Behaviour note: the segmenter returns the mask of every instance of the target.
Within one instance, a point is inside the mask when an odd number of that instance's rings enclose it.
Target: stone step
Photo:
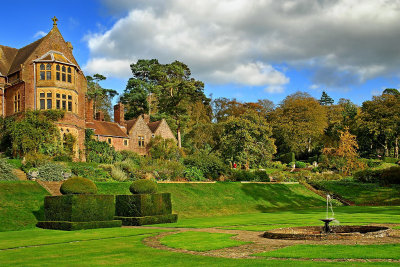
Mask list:
[[[23,171],[19,169],[13,169],[14,174],[16,175],[19,180],[28,180],[27,177],[26,173]]]
[[[45,189],[53,196],[57,196],[62,195],[60,191],[60,188],[62,184],[64,181],[46,181],[36,180],[37,182],[38,183]]]

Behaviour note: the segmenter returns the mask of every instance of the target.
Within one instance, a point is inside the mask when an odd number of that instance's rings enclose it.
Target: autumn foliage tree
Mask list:
[[[359,161],[358,148],[358,144],[356,138],[356,136],[351,134],[347,128],[343,131],[339,131],[340,137],[339,146],[336,148],[323,148],[323,154],[325,155],[323,164],[329,168],[336,169],[345,175],[349,175],[355,170],[363,168],[363,163]]]

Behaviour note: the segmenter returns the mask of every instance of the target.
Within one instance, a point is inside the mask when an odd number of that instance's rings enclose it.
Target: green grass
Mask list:
[[[130,236],[118,235],[117,232],[112,236],[104,229],[98,229],[73,232],[65,232],[50,230],[42,230],[50,233],[56,240],[61,233],[64,237],[60,238],[59,243],[5,250],[0,250],[0,258],[1,266],[118,266],[233,266],[298,266],[300,267],[313,265],[314,266],[355,266],[355,264],[350,262],[319,262],[303,261],[299,262],[283,260],[255,259],[239,259],[219,258],[200,256],[178,253],[155,249],[145,246],[142,242],[143,238],[153,235],[148,233],[148,229],[138,229],[132,232]],[[10,244],[14,241],[21,232],[8,232],[10,233],[0,233],[0,240],[5,240],[4,234],[6,234]],[[396,266],[392,263],[363,263],[357,262],[356,266]],[[92,232],[97,232],[97,240],[92,239],[84,240],[78,235]],[[28,237],[37,235],[37,230],[21,231]],[[67,235],[76,236],[70,238]]]
[[[254,228],[260,228],[262,231],[262,225],[270,226],[279,225],[277,228],[281,227],[280,225],[300,226],[309,225],[323,225],[318,219],[325,218],[325,208],[311,208],[309,209],[303,209],[284,211],[279,211],[262,213],[240,214],[235,215],[194,218],[179,219],[177,223],[153,225],[155,226],[176,227],[203,228],[214,227],[220,227],[229,229],[233,226],[241,226],[243,230],[254,230]],[[350,206],[334,207],[335,217],[341,224],[359,224],[382,223],[400,223],[400,207],[396,206],[386,207],[366,206],[362,207]]]
[[[348,182],[334,181],[326,181],[324,182],[320,182],[319,184],[328,191],[337,194],[343,198],[351,201],[358,205],[400,205],[400,185],[393,185],[389,187],[384,187],[377,184],[367,183]]]
[[[160,240],[162,244],[169,247],[183,249],[193,251],[207,251],[231,247],[239,246],[245,244],[252,243],[250,242],[245,242],[231,239],[234,234],[215,233],[201,232],[189,231],[170,235],[164,237]]]
[[[35,227],[38,218],[43,218],[43,205],[44,197],[48,195],[47,191],[35,182],[29,181],[0,181],[0,231],[21,230]]]
[[[335,259],[400,259],[400,244],[386,244],[382,245],[296,245],[276,250],[255,254],[259,256],[281,258],[303,258],[316,259],[320,258]]]
[[[297,184],[245,184],[231,183],[199,184],[158,184],[159,191],[164,192],[170,192],[172,197],[173,210],[182,218],[205,217],[238,214],[261,212],[267,212],[276,210],[289,209],[312,207],[321,207],[325,205],[325,200],[319,196],[308,190],[303,185]],[[96,183],[100,194],[130,194],[129,189],[130,183]]]

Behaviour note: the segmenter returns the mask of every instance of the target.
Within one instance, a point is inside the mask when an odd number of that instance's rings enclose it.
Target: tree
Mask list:
[[[398,158],[398,140],[400,132],[400,98],[391,94],[384,94],[380,96],[374,96],[372,100],[363,102],[359,116],[357,116],[360,134],[366,136],[365,141],[370,140],[368,145],[377,149],[382,148],[384,149],[384,155],[389,156],[390,147],[394,147],[394,156]]]
[[[324,90],[322,93],[321,99],[319,100],[320,104],[324,106],[327,105],[331,105],[335,102],[334,101]]]
[[[384,94],[398,96],[400,95],[400,92],[396,89],[392,88],[388,88],[384,90],[382,94],[383,96]]]
[[[175,160],[179,159],[180,155],[179,149],[177,147],[174,139],[164,139],[160,136],[157,136],[153,138],[149,144],[149,148],[150,146],[149,152],[152,158],[155,159],[171,160]]]
[[[327,112],[325,108],[319,104],[319,102],[308,94],[307,93],[297,92],[297,93],[287,96],[277,108],[272,112],[268,119],[273,126],[274,138],[278,141],[276,141],[279,153],[293,152],[298,153],[310,152],[317,146],[323,135],[324,131],[327,126]]]
[[[332,168],[333,167],[337,169],[344,174],[347,175],[351,174],[353,171],[358,169],[363,168],[363,164],[359,160],[358,151],[357,153],[358,148],[358,144],[356,138],[356,136],[351,134],[347,128],[343,131],[339,131],[340,135],[340,140],[338,148],[324,148],[323,153],[326,156],[324,164]]]
[[[264,118],[254,111],[249,111],[237,117],[232,116],[222,125],[224,126],[221,138],[221,155],[228,161],[244,164],[247,166],[257,166],[266,162],[272,159],[272,155],[276,152],[276,149],[273,138],[271,138],[272,130],[265,118]]]
[[[99,82],[106,80],[106,77],[100,74],[96,74],[92,76],[86,76],[88,89],[87,94],[88,98],[93,100],[94,105],[93,108],[95,115],[99,109],[104,113],[105,119],[109,121],[111,119],[112,105],[111,100],[119,93],[112,89],[106,89],[100,86]]]

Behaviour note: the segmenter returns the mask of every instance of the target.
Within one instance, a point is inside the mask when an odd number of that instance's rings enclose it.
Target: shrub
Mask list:
[[[139,167],[134,161],[130,159],[123,160],[125,161],[115,163],[115,166],[119,168],[125,172],[129,177],[134,177],[135,170]]]
[[[185,178],[186,178],[190,181],[201,181],[205,180],[204,176],[202,171],[196,167],[188,167],[184,172]]]
[[[384,157],[383,160],[385,163],[391,163],[395,164],[400,161],[399,159],[390,157]]]
[[[37,178],[44,181],[61,181],[65,179],[64,175],[62,175],[66,172],[69,172],[65,166],[55,163],[51,162],[47,162],[37,168],[39,173],[38,177]]]
[[[25,157],[25,162],[22,168],[25,172],[33,167],[40,167],[38,166],[43,165],[46,163],[50,162],[51,158],[48,156],[40,153],[34,152],[30,152],[32,153],[28,153]]]
[[[135,163],[136,165],[140,165],[141,161],[142,163],[143,156],[141,156],[138,154],[132,151],[128,150],[121,150],[123,151],[119,151],[119,152],[121,156],[121,160],[124,161],[128,159]]]
[[[176,180],[184,177],[185,166],[181,163],[177,161],[176,161],[155,160],[157,161],[153,161],[154,167],[154,174],[157,179],[162,180]]]
[[[378,167],[382,165],[383,161],[379,160],[371,159],[369,159],[365,161],[365,163],[368,167],[373,168],[374,168]]]
[[[184,165],[187,167],[195,167],[201,170],[206,178],[215,180],[219,178],[220,175],[225,174],[228,172],[227,166],[224,164],[220,158],[212,154],[210,154],[203,152],[199,152],[192,155],[191,155],[184,159]]]
[[[270,180],[268,174],[264,171],[260,170],[256,171],[240,170],[234,170],[232,174],[232,179],[235,181],[245,181],[264,182],[269,182]]]
[[[0,180],[7,181],[18,180],[18,179],[15,175],[12,170],[12,166],[4,159],[0,159]]]
[[[270,162],[266,162],[265,167],[268,168],[280,169],[284,169],[286,166],[286,164],[284,164],[279,161],[268,161]]]
[[[21,160],[19,159],[7,159],[7,161],[13,168],[18,169],[22,169],[22,167],[23,165]]]
[[[96,164],[91,163],[79,162],[74,162],[69,164],[71,171],[74,175],[97,181],[104,181],[111,178],[111,177],[106,171],[99,167],[96,167]]]
[[[301,161],[296,161],[295,164],[296,168],[306,168],[307,165],[305,165],[307,164]]]
[[[79,177],[73,177],[64,182],[61,186],[60,191],[63,195],[70,194],[96,194],[97,192],[97,186],[90,180],[85,178]]]
[[[400,167],[390,167],[392,168],[384,169],[381,173],[381,179],[380,183],[385,185],[388,184],[400,184]]]
[[[129,188],[132,194],[152,194],[156,193],[158,189],[157,187],[157,183],[154,182],[154,181],[142,179],[140,180],[134,181]]]
[[[255,176],[257,181],[265,182],[269,182],[270,180],[268,173],[264,170],[258,170],[254,171],[254,176]]]
[[[116,216],[129,217],[137,217],[159,215],[172,214],[171,193],[158,193],[156,194],[144,194],[122,195],[116,195]]]
[[[307,159],[307,162],[310,164],[314,163],[312,162],[317,162],[318,164],[319,160],[319,156],[317,155],[313,156],[312,156]]]
[[[380,181],[381,180],[382,172],[384,170],[374,170],[366,169],[368,170],[364,170],[356,172],[353,176],[354,180],[365,183],[375,183]]]
[[[123,156],[119,153],[115,151],[114,147],[110,146],[107,142],[103,142],[99,141],[93,139],[93,130],[87,128],[85,138],[86,154],[86,158],[87,162],[104,163],[108,163],[108,164],[116,162],[121,161],[122,157]]]
[[[125,172],[121,169],[115,166],[114,165],[111,169],[111,176],[114,180],[122,182],[128,179],[128,177]]]
[[[53,161],[71,162],[72,162],[72,157],[68,155],[63,154],[65,155],[60,155],[53,157]]]
[[[283,154],[278,157],[278,160],[284,163],[288,164],[292,162],[295,162],[295,153],[293,152],[288,152],[290,153]]]

